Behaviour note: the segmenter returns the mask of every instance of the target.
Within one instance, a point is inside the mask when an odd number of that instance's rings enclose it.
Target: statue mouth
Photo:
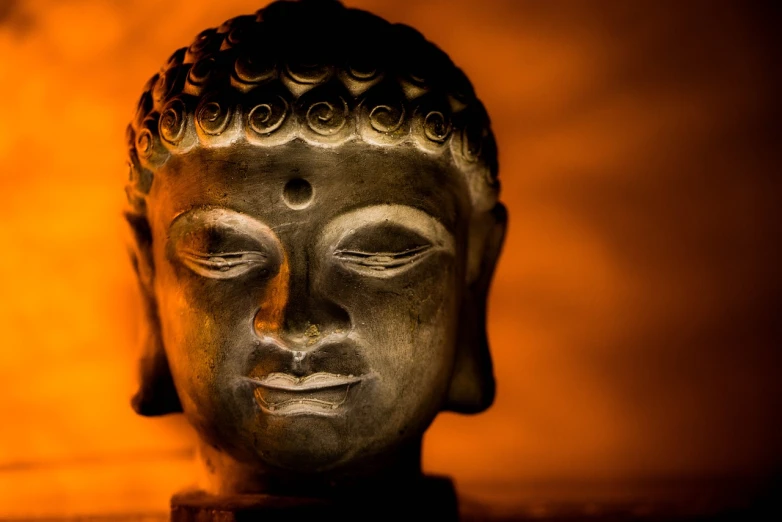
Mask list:
[[[261,379],[252,379],[255,386],[254,397],[261,408],[265,413],[277,415],[336,415],[341,407],[348,401],[351,388],[357,387],[363,381],[363,376],[343,375],[324,372],[319,372],[304,376],[297,376],[287,373],[274,372]]]

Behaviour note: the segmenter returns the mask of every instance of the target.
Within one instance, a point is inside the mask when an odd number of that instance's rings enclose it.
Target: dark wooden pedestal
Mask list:
[[[458,510],[456,492],[450,479],[438,477],[427,477],[416,484],[415,488],[402,488],[390,491],[370,491],[364,490],[353,495],[341,495],[337,497],[297,497],[259,494],[255,495],[216,496],[200,491],[185,492],[174,495],[171,500],[171,522],[208,522],[289,521],[315,517],[341,521],[350,520],[411,520],[428,519],[442,521],[458,521]]]

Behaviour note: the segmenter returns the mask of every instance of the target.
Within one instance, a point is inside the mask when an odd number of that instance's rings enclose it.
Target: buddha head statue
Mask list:
[[[205,489],[220,493],[264,492],[314,481],[335,483],[419,475],[422,436],[439,411],[480,412],[492,404],[494,387],[485,323],[487,293],[506,227],[506,213],[498,198],[496,147],[487,115],[467,79],[446,54],[413,29],[331,1],[274,2],[253,15],[240,16],[199,34],[190,46],[177,50],[146,85],[128,132],[130,174],[126,216],[133,231],[132,257],[145,309],[140,389],[131,402],[138,414],[151,416],[182,412],[200,437]]]

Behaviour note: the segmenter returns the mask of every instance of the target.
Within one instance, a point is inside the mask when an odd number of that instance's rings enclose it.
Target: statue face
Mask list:
[[[349,467],[421,436],[443,404],[451,377],[460,306],[465,284],[466,240],[469,216],[467,190],[451,163],[410,148],[377,148],[356,142],[333,149],[293,142],[272,148],[245,146],[196,150],[171,158],[158,172],[148,200],[155,272],[154,286],[165,349],[185,414],[203,439],[241,461],[292,470],[319,470]]]

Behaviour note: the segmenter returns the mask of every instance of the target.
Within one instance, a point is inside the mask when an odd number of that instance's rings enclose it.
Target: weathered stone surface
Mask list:
[[[421,476],[421,436],[439,411],[480,412],[492,404],[494,384],[485,328],[486,296],[505,232],[506,212],[498,197],[496,150],[487,115],[464,75],[443,52],[412,29],[330,1],[275,2],[252,16],[239,17],[201,33],[190,47],[178,50],[149,82],[128,131],[130,171],[127,218],[135,233],[133,254],[147,317],[141,387],[132,404],[138,413],[149,416],[182,411],[201,437],[202,498],[221,504],[256,498],[262,510],[282,508],[291,496],[297,509],[310,509],[308,498],[327,498],[341,506],[368,503],[408,514],[407,498],[422,504],[432,481]],[[446,496],[431,493],[441,515],[456,511],[450,484]],[[179,502],[194,496],[175,499],[175,512],[187,518],[193,510]]]

